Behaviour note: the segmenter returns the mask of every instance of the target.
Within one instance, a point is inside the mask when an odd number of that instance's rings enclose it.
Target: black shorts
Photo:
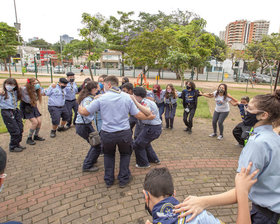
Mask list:
[[[52,106],[48,106],[48,110],[51,116],[52,124],[55,125],[59,125],[60,121],[60,118],[62,118],[62,121],[67,121],[69,116],[68,113],[66,106],[65,105],[61,107]]]
[[[23,101],[21,101],[20,105],[20,109],[23,119],[30,119],[40,117],[41,115],[39,111],[37,106],[35,106],[35,107],[30,104],[26,103]]]

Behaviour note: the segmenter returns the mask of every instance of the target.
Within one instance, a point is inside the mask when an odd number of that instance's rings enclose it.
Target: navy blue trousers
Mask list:
[[[252,209],[250,213],[251,214],[251,218],[252,224],[277,224],[279,219],[279,214],[274,213],[272,216],[273,217],[268,217],[257,209],[255,205],[253,203]]]
[[[94,147],[92,146],[91,146],[86,157],[85,157],[83,165],[83,169],[88,169],[90,168],[96,163],[101,151],[101,145],[99,145]],[[76,124],[75,129],[76,127],[76,133],[83,138],[88,142],[89,142],[88,139],[90,133],[95,131],[92,125],[93,124]]]
[[[67,101],[66,99],[65,104],[65,105],[67,109],[69,116],[67,123],[67,126],[71,126],[72,122],[73,111],[74,109],[74,116],[73,123],[75,126],[76,117],[77,119],[78,104],[76,100],[71,101]]]
[[[104,180],[107,185],[112,185],[114,181],[115,157],[116,147],[118,144],[118,148],[120,155],[120,161],[118,179],[120,184],[126,184],[129,180],[131,174],[129,169],[130,159],[132,152],[132,133],[130,129],[122,131],[114,132],[106,132],[102,130],[100,133],[102,144],[104,155],[104,168],[105,166]]]
[[[159,111],[160,118],[162,121],[162,115],[164,112],[165,105],[164,102],[163,103],[157,104]]]
[[[2,109],[1,112],[2,117],[4,122],[11,137],[9,146],[10,150],[15,148],[19,146],[19,145],[22,140],[23,126],[21,113],[20,113],[19,109],[13,110],[6,109]]]
[[[138,133],[136,138],[133,143],[133,149],[135,150],[136,162],[139,166],[148,166],[150,161],[151,162],[156,162],[154,161],[159,160],[151,144],[151,142],[159,137],[162,131],[162,125],[144,125],[144,124],[139,128],[141,128],[139,133]]]
[[[165,105],[165,119],[174,119],[176,113],[177,103],[176,103],[172,105],[168,104]]]

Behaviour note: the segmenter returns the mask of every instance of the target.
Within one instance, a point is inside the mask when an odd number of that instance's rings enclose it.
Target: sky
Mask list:
[[[158,10],[162,11],[168,14],[175,10],[179,9],[183,11],[186,10],[196,13],[207,21],[206,30],[217,35],[220,31],[224,30],[227,24],[236,20],[245,19],[250,21],[259,20],[265,20],[270,21],[269,35],[274,32],[279,32],[280,26],[280,0],[274,0],[259,1],[253,0],[173,0],[169,1],[163,0],[80,0],[49,0],[45,1],[41,0],[15,0],[18,20],[21,24],[21,29],[20,34],[26,42],[29,38],[38,37],[52,43],[58,42],[61,35],[66,34],[80,40],[78,29],[83,27],[81,20],[81,16],[84,11],[92,15],[99,13],[108,18],[112,15],[117,17],[117,11],[134,11],[136,16],[142,11],[153,14],[158,12]],[[0,22],[5,22],[9,25],[13,27],[15,20],[14,0],[0,0]]]

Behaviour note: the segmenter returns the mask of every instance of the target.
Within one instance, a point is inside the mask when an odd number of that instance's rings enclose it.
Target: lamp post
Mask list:
[[[17,14],[16,8],[16,4],[15,0],[14,1],[14,7],[15,11],[16,23],[14,23],[16,30],[17,28],[18,34],[18,41],[20,44],[20,38],[19,33],[21,26],[21,25],[22,24],[18,23]],[[24,75],[23,69],[22,54],[22,49],[20,45],[19,47],[19,51],[20,57],[21,67],[22,75]]]

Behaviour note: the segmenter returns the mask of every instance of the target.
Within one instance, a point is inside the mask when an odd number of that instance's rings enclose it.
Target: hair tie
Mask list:
[[[27,82],[30,83],[30,81],[31,80],[27,79]]]

